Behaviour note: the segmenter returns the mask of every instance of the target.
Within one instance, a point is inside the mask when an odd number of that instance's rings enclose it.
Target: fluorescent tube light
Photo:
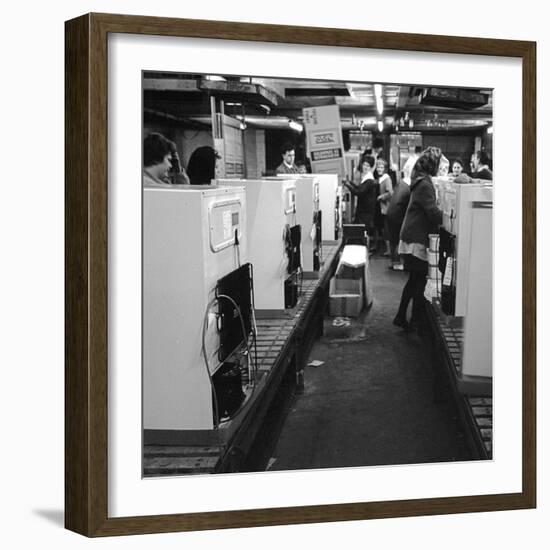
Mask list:
[[[293,130],[299,133],[303,132],[303,128],[302,124],[292,120],[289,120],[289,127]]]

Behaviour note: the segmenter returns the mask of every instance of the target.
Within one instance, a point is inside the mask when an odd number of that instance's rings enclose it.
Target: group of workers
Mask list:
[[[367,149],[363,154],[357,170],[361,173],[359,184],[347,179],[344,184],[357,199],[355,211],[354,223],[364,224],[370,241],[370,253],[377,252],[381,243],[385,245],[382,255],[390,257],[390,269],[402,270],[403,266],[397,253],[397,249],[401,227],[409,201],[413,169],[422,152],[422,147],[417,146],[414,153],[406,161],[401,175],[392,179],[388,173],[388,162],[380,156],[380,148]],[[485,151],[476,151],[471,157],[471,177],[465,173],[463,160],[454,159],[451,164],[452,173],[448,174],[450,163],[442,153],[436,176],[450,176],[458,183],[466,183],[477,180],[492,180],[492,172],[490,168],[490,159]]]
[[[149,133],[144,141],[143,154],[143,181],[146,185],[183,184],[201,185],[210,184],[212,179],[216,179],[220,156],[215,149],[209,146],[201,146],[194,150],[190,157],[186,171],[182,165],[175,145],[176,144],[159,133]]]
[[[429,233],[437,233],[442,222],[442,212],[439,208],[432,177],[449,175],[456,183],[466,183],[478,181],[493,181],[489,155],[484,151],[476,151],[471,157],[471,176],[467,175],[462,161],[456,158],[452,163],[452,175],[448,174],[449,162],[438,147],[427,147],[423,152],[421,147],[416,147],[415,152],[404,165],[401,177],[397,177],[394,185],[387,173],[388,163],[379,156],[375,159],[371,150],[366,150],[362,157],[360,165],[361,177],[360,183],[346,181],[345,186],[358,198],[354,222],[364,224],[370,241],[375,243],[381,231],[386,245],[384,256],[390,256],[390,269],[408,271],[409,277],[402,292],[399,308],[394,320],[394,324],[408,331],[415,329],[418,324],[428,272]],[[407,309],[412,300],[412,316],[407,319]]]
[[[461,183],[482,180],[493,180],[489,157],[485,151],[476,151],[471,157],[471,175],[466,175],[463,162],[457,158],[450,164],[439,148],[430,146],[423,150],[419,146],[403,166],[402,177],[398,177],[394,183],[388,172],[388,163],[381,155],[384,144],[375,140],[372,148],[366,150],[362,156],[359,168],[361,175],[359,184],[348,180],[343,183],[357,198],[354,223],[364,224],[370,241],[370,251],[374,252],[378,244],[385,243],[385,248],[382,255],[390,258],[390,269],[407,271],[409,276],[402,292],[399,309],[392,323],[408,331],[413,330],[418,324],[428,272],[428,256],[429,234],[437,231],[442,222],[442,213],[438,205],[432,177],[447,175],[450,166],[454,182]],[[158,133],[151,133],[144,139],[143,176],[145,185],[157,185],[169,183],[185,183],[195,185],[209,184],[217,175],[219,155],[212,147],[204,146],[197,148],[190,157],[186,171],[182,167],[174,143]],[[282,161],[276,170],[276,174],[294,174],[306,172],[306,167],[295,164],[295,150],[292,144],[286,143],[281,150]],[[407,309],[412,300],[412,316],[407,319]]]

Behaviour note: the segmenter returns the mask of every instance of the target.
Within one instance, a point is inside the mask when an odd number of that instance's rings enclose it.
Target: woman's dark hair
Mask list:
[[[210,184],[211,180],[215,178],[216,159],[220,158],[219,154],[211,146],[204,146],[196,149],[192,154],[189,160],[187,168],[187,172],[191,185],[197,185]]]
[[[372,157],[372,148],[366,148],[362,154],[361,154],[358,167],[358,171],[361,171],[362,165],[365,161],[366,157]]]
[[[147,167],[162,163],[166,155],[171,154],[176,148],[174,143],[166,138],[161,133],[151,133],[145,138],[143,146],[143,158],[144,166]]]
[[[357,169],[360,173],[362,170],[362,166],[365,162],[366,163],[372,168],[374,167],[375,161],[374,157],[370,155],[363,155],[359,164],[358,165]]]
[[[425,175],[434,176],[437,174],[441,157],[441,148],[430,146],[423,151],[417,160],[412,170],[411,179],[413,181],[420,175]]]
[[[450,165],[452,170],[452,166],[456,163],[458,164],[462,167],[463,171],[465,167],[463,161],[460,159],[457,158],[453,159]]]

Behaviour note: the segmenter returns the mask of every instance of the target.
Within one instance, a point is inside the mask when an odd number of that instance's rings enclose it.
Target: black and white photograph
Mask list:
[[[242,75],[142,71],[142,472],[143,478],[324,469],[492,460],[493,454],[493,90],[421,83],[335,81]]]
[[[5,4],[3,34],[3,156],[10,178],[0,201],[2,232],[2,328],[3,538],[5,548],[133,550],[227,550],[362,547],[393,550],[546,549],[550,508],[550,476],[540,475],[550,455],[548,391],[550,294],[547,290],[550,194],[544,179],[550,136],[550,33],[543,3],[527,0],[520,5],[467,0],[448,6],[436,0],[382,4],[280,0],[272,5],[248,0],[198,2],[98,0],[48,3],[26,0]]]

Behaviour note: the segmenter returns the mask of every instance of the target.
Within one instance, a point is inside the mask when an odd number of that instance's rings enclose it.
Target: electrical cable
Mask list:
[[[207,374],[211,385],[214,407],[214,429],[217,430],[221,424],[225,423],[234,418],[238,415],[255,392],[256,385],[257,363],[257,352],[255,352],[256,360],[253,364],[252,391],[248,399],[245,399],[237,411],[225,420],[221,420],[219,410],[218,398],[216,392],[213,380],[213,375],[211,372],[206,351],[205,337],[208,314],[212,306],[217,302],[219,298],[224,298],[230,301],[237,312],[239,316],[244,339],[247,350],[247,360],[250,364],[252,361],[250,350],[248,343],[248,336],[244,325],[244,321],[240,309],[232,298],[226,295],[219,295],[210,301],[206,309],[203,323],[202,338],[202,351],[205,362]],[[237,346],[230,355],[234,354],[239,346]],[[254,333],[254,343],[256,339],[256,335]]]
[[[236,417],[244,407],[245,403],[249,401],[254,394],[256,386],[257,370],[257,359],[256,336],[257,330],[255,317],[253,308],[252,311],[254,325],[253,340],[255,348],[255,359],[253,365],[253,370],[252,391],[248,399],[245,398],[239,409],[223,422],[220,418],[218,398],[215,388],[206,350],[205,334],[210,310],[220,297],[228,299],[233,305],[239,315],[244,338],[247,348],[247,355],[248,369],[250,373],[251,354],[248,344],[248,336],[245,329],[244,322],[240,309],[231,297],[224,295],[219,295],[211,300],[207,305],[203,321],[201,344],[201,350],[204,358],[207,375],[211,386],[211,393],[213,398],[214,420],[214,429],[218,434],[218,439],[220,450],[220,456],[223,455],[224,442],[219,431],[219,426]],[[253,287],[251,285],[252,294],[252,302],[254,303]],[[236,352],[237,347],[230,355]],[[251,263],[249,268],[253,269]],[[251,274],[251,283],[252,285],[252,272]]]
[[[294,268],[296,254],[294,251],[294,244],[292,241],[290,228],[287,223],[285,230],[285,236],[284,236],[289,263],[289,266],[292,270],[289,278],[293,280],[297,287],[297,299],[301,295],[302,291],[303,283],[303,269],[301,265],[301,258],[300,260],[300,264],[298,267]],[[300,255],[301,253],[301,241],[300,243]],[[296,223],[295,225],[292,227],[296,227]]]
[[[253,266],[254,265],[250,264],[250,280],[251,284],[252,306],[252,317],[254,329],[254,336],[253,343],[254,341],[255,361],[254,363],[255,367],[255,375],[257,374],[257,370],[258,366],[257,361],[257,336],[258,332],[257,328],[255,312],[255,307],[254,284],[254,279]]]
[[[236,251],[237,266],[241,268],[240,251],[240,243],[238,237],[238,228],[235,229],[234,238],[234,244]]]
[[[248,340],[248,336],[246,332],[244,321],[241,311],[236,302],[229,296],[221,294],[216,296],[219,298],[223,298],[229,300],[237,312],[238,313],[241,324],[242,331],[247,350],[247,359],[249,363],[252,360],[249,347]],[[239,407],[234,413],[224,420],[219,420],[218,426],[229,421],[233,419],[244,409],[244,405],[251,399],[254,394],[256,386],[256,380],[254,375],[252,383],[252,391],[247,400],[246,397]]]
[[[436,295],[440,305],[441,303],[442,296],[441,294],[442,290],[441,285],[442,287],[442,279],[440,283],[440,275],[439,266],[437,266],[436,271]]]
[[[208,314],[212,306],[218,301],[214,298],[208,303],[206,308],[205,313],[203,320],[202,337],[202,345],[201,349],[205,362],[206,369],[208,377],[210,382],[213,399],[214,409],[214,429],[217,429],[219,425],[219,418],[218,403],[214,385],[206,351],[205,338],[206,328],[208,320]]]

